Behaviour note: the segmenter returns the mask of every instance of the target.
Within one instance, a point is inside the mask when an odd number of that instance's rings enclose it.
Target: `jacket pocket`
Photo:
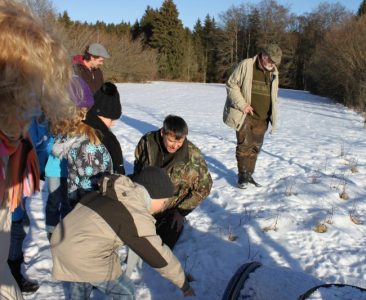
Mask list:
[[[239,130],[244,120],[244,113],[239,110],[234,108],[230,106],[225,106],[224,108],[223,119],[224,123],[237,131]]]

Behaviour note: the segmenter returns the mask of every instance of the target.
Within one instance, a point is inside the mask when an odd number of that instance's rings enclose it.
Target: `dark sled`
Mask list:
[[[236,300],[238,297],[245,281],[248,277],[250,273],[262,265],[258,262],[251,262],[245,264],[240,267],[232,277],[229,282],[223,295],[222,300]]]
[[[300,271],[295,271],[289,268],[280,266],[265,266],[258,262],[250,262],[243,265],[238,269],[229,282],[222,298],[222,300],[236,300],[240,299],[257,300],[295,300],[311,288],[324,283],[322,281],[310,275]]]
[[[324,288],[328,289],[332,289],[336,288],[341,289],[351,288],[356,290],[360,292],[358,293],[357,297],[357,300],[366,300],[366,289],[356,286],[344,284],[338,284],[334,283],[332,284],[324,284],[316,286],[310,289],[298,298],[298,300],[305,300],[310,298],[316,291],[320,291],[320,289]],[[333,300],[336,298],[332,297],[333,299],[328,298],[324,298],[324,300]],[[336,299],[340,299],[342,298],[338,298]]]
[[[303,272],[280,266],[265,266],[258,262],[250,262],[242,265],[235,273],[230,280],[225,290],[222,300],[236,300],[240,299],[257,300],[307,300],[311,299],[334,300],[343,300],[347,299],[358,300],[366,300],[366,289],[352,285],[332,283],[327,284],[309,274]]]

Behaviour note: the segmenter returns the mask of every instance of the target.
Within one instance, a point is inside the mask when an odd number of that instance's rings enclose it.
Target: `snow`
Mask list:
[[[262,150],[258,159],[254,178],[264,186],[256,189],[253,185],[246,190],[236,188],[237,172],[235,155],[236,133],[222,122],[222,112],[226,96],[225,86],[221,84],[154,82],[145,84],[118,84],[122,101],[123,115],[113,129],[122,146],[127,172],[132,172],[135,146],[144,133],[160,128],[164,117],[169,114],[181,115],[189,125],[189,139],[203,152],[214,181],[210,196],[188,216],[188,222],[174,252],[187,272],[193,276],[192,286],[196,293],[196,299],[213,300],[221,298],[231,277],[242,264],[251,261],[259,261],[264,268],[278,269],[279,274],[283,274],[283,267],[289,273],[286,288],[294,291],[302,278],[313,277],[324,283],[344,283],[366,288],[366,129],[361,116],[353,111],[326,98],[315,96],[307,92],[281,89],[279,95],[279,129],[274,135],[267,132]],[[27,276],[40,282],[41,286],[35,294],[27,295],[25,299],[67,299],[67,285],[53,280],[51,275],[52,263],[48,240],[45,233],[44,212],[47,190],[45,184],[41,192],[28,202],[31,229],[24,244]],[[131,276],[137,287],[137,299],[148,300],[183,299],[182,292],[144,263],[142,268],[135,271]],[[274,284],[278,278],[274,275],[265,277],[266,281],[259,281],[261,285]],[[100,293],[95,292],[92,299],[105,299]],[[313,230],[317,227],[327,228],[323,234]],[[272,299],[270,289],[263,299]],[[291,280],[292,271],[300,280]],[[348,200],[340,198],[342,191]]]

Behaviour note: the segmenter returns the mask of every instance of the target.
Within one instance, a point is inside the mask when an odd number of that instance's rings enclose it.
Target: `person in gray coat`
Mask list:
[[[91,292],[94,287],[115,299],[135,299],[135,289],[131,280],[122,273],[117,249],[123,244],[127,246],[152,267],[182,290],[184,296],[193,296],[194,292],[187,279],[179,261],[156,233],[155,222],[152,213],[161,209],[166,201],[173,195],[173,186],[165,171],[156,167],[146,167],[132,180],[128,177],[121,175],[109,175],[104,177],[101,182],[99,191],[92,192],[82,198],[75,208],[58,224],[51,238],[51,248],[53,263],[53,277],[58,280],[71,282],[69,299],[89,299]]]

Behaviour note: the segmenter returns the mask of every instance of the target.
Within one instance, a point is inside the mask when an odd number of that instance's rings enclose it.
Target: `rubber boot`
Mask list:
[[[239,172],[238,177],[238,181],[237,186],[242,189],[246,189],[248,187],[249,181],[249,175],[245,172]]]

